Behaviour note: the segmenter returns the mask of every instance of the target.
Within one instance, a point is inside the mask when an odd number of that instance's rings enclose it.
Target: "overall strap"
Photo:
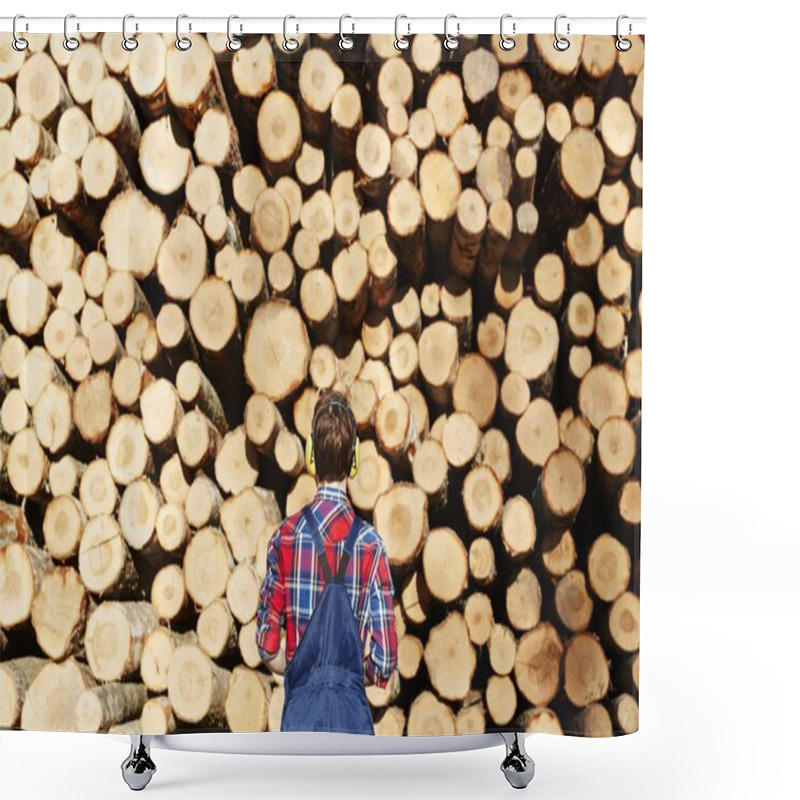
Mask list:
[[[332,581],[332,571],[325,551],[323,542],[313,516],[308,507],[304,507],[302,511],[302,516],[305,522],[306,528],[312,537],[319,562],[321,564],[326,585]]]
[[[346,540],[335,578],[335,583],[342,583],[359,534],[361,530],[360,519],[354,513],[354,518],[352,523]]]

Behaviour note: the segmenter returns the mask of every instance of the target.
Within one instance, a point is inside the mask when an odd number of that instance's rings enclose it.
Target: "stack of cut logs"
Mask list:
[[[497,36],[463,37],[453,53],[432,35],[416,35],[401,53],[390,36],[357,37],[354,51],[340,52],[337,35],[300,35],[298,50],[286,53],[281,37],[249,36],[233,55],[221,35],[193,36],[189,52],[177,51],[173,35],[141,34],[134,52],[122,49],[120,34],[84,35],[76,52],[64,50],[61,36],[28,35],[29,51],[17,53],[6,33],[0,40],[0,543],[0,725],[30,729],[163,733],[183,729],[278,730],[283,702],[282,680],[261,664],[255,643],[255,618],[269,539],[283,516],[297,511],[316,491],[301,457],[318,390],[336,387],[348,393],[363,442],[361,471],[348,485],[352,502],[386,542],[396,588],[399,670],[386,689],[368,688],[378,734],[448,734],[512,728],[604,736],[638,727],[643,40],[618,53],[613,36],[572,37],[568,51],[555,51],[552,35],[517,36],[514,50],[502,50]]]

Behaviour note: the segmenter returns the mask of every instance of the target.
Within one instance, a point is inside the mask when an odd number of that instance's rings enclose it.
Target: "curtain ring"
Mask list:
[[[300,46],[300,42],[294,38],[288,36],[288,24],[290,20],[295,20],[296,17],[289,15],[284,18],[283,31],[283,36],[284,40],[282,44],[283,49],[289,52],[295,51]]]
[[[456,36],[451,36],[448,31],[448,24],[450,19],[457,19],[456,14],[449,14],[445,17],[444,26],[444,35],[443,46],[449,51],[455,51],[459,46],[459,42],[458,37],[460,29],[460,23],[456,22]]]
[[[556,50],[563,52],[569,48],[570,44],[569,40],[559,35],[558,30],[558,24],[560,19],[566,19],[568,15],[560,14],[556,16],[554,26],[554,33],[555,37],[553,45]],[[567,26],[567,33],[569,36],[570,30],[570,25],[568,21]]]
[[[75,14],[67,14],[64,19],[64,34],[63,47],[70,52],[77,50],[80,45],[80,40],[75,37],[69,35],[68,30],[68,21],[75,18]]]
[[[407,19],[407,15],[398,15],[395,19],[395,37],[394,46],[399,51],[404,51],[409,48],[410,44],[407,38],[399,33],[399,23],[401,19]],[[408,27],[410,34],[410,24]]]
[[[347,19],[351,20],[353,18],[349,15],[345,14],[340,17],[339,26],[339,48],[344,51],[351,51],[355,46],[355,40],[351,37],[345,35],[343,31],[344,21]]]
[[[226,47],[231,52],[236,52],[242,48],[242,40],[232,35],[232,21],[240,18],[234,15],[228,16],[227,25],[227,40]]]
[[[29,46],[29,41],[26,39],[19,36],[17,32],[18,21],[27,18],[23,15],[19,14],[14,16],[12,26],[12,45],[13,49],[19,52],[25,51]]]
[[[630,19],[625,15],[621,15],[617,18],[616,33],[617,37],[616,46],[617,50],[621,52],[627,52],[632,46],[631,39],[623,38],[620,31],[621,21],[625,19]],[[629,22],[628,29],[629,27],[629,35],[632,28]]]
[[[506,19],[512,19],[512,14],[504,14],[500,20],[500,40],[499,45],[502,50],[509,51],[515,47],[515,40],[510,36],[506,36],[504,32],[504,23]],[[512,37],[516,32],[516,27],[514,22],[512,22]]]
[[[180,23],[182,19],[188,18],[188,14],[179,14],[176,19],[176,40],[175,45],[178,50],[182,51],[186,51],[190,49],[192,45],[191,39],[182,35],[180,31]],[[191,24],[189,28],[191,31]]]
[[[134,15],[128,14],[123,17],[122,30],[122,40],[121,45],[126,51],[131,52],[138,47],[138,40],[133,36],[128,36],[127,31],[127,21],[130,19],[134,19]],[[134,27],[138,30],[138,24]]]

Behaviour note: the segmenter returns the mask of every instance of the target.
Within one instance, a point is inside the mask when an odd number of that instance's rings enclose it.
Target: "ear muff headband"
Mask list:
[[[355,477],[358,471],[360,464],[360,442],[357,433],[357,428],[355,416],[351,408],[347,404],[336,398],[328,400],[323,399],[319,404],[315,410],[311,426],[311,430],[306,441],[305,452],[305,462],[307,471],[312,477],[316,477],[316,469],[313,438],[314,421],[321,408],[328,405],[341,407],[347,412],[352,422],[355,433],[354,438],[349,475],[351,479]]]

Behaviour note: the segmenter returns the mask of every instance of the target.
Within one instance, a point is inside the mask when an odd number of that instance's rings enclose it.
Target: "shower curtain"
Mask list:
[[[116,34],[80,35],[77,50],[65,49],[62,36],[27,35],[28,50],[17,51],[6,33],[0,42],[0,725],[7,728],[147,733],[280,730],[284,683],[258,656],[256,632],[270,540],[279,523],[315,497],[302,454],[318,392],[333,388],[348,396],[361,437],[361,466],[346,486],[353,509],[375,527],[387,551],[394,593],[390,625],[397,638],[394,669],[387,685],[366,687],[376,734],[408,736],[520,731],[609,737],[638,729],[641,376],[643,38],[620,50],[615,36],[570,36],[568,50],[555,49],[552,34],[517,35],[507,50],[497,35],[459,36],[454,50],[434,36],[351,35],[342,50],[339,35],[244,35],[229,46],[226,35],[170,35],[140,34],[128,50]]]

